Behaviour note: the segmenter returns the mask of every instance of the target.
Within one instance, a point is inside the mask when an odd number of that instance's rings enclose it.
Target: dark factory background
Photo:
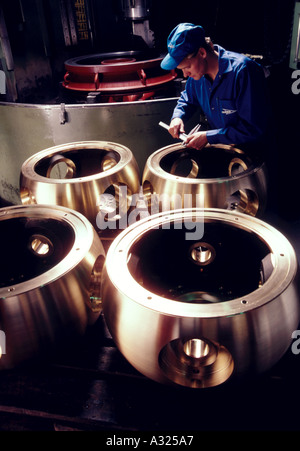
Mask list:
[[[209,2],[186,0],[183,8],[178,8],[172,0],[154,0],[147,2],[148,37],[150,41],[146,42],[144,36],[133,34],[131,18],[126,17],[126,9],[120,0],[83,0],[79,1],[63,0],[11,0],[0,2],[0,28],[2,48],[1,61],[2,69],[6,74],[7,83],[6,94],[0,96],[0,100],[11,102],[42,104],[61,103],[61,85],[65,72],[64,64],[66,60],[79,56],[104,52],[116,52],[142,49],[150,46],[160,55],[166,53],[166,39],[171,29],[179,22],[187,21],[201,24],[213,41],[228,49],[252,55],[267,68],[270,93],[274,115],[273,120],[275,141],[272,159],[269,163],[274,181],[272,191],[275,207],[281,215],[288,219],[294,220],[300,216],[300,203],[294,200],[298,189],[298,164],[293,164],[297,157],[298,148],[299,92],[292,93],[293,74],[294,70],[289,63],[290,58],[295,1],[291,0],[271,0],[244,2],[213,0]]]
[[[132,33],[131,20],[126,17],[126,10],[122,8],[122,0],[87,0],[83,1],[59,0],[13,0],[0,2],[2,12],[1,35],[4,44],[5,24],[7,32],[7,42],[3,49],[11,49],[11,60],[6,61],[10,66],[7,71],[11,73],[12,85],[7,95],[7,100],[26,102],[45,102],[53,100],[57,92],[58,85],[64,74],[64,63],[67,59],[84,54],[135,50],[148,46],[142,38]],[[186,21],[199,23],[205,28],[206,34],[215,42],[229,49],[240,52],[263,56],[265,64],[272,67],[282,64],[287,70],[295,2],[291,0],[241,2],[216,0],[206,2],[186,1],[183,8],[177,8],[171,0],[160,1],[150,0],[148,10],[149,28],[153,34],[153,45],[160,54],[166,52],[166,40],[170,31],[177,23]],[[277,93],[289,84],[283,78],[277,88]],[[2,67],[5,65],[5,55],[1,55]],[[286,72],[285,76],[288,80],[290,74]],[[15,91],[13,80],[15,76]]]

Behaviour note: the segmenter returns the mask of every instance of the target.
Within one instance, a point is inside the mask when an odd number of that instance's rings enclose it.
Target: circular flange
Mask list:
[[[87,92],[98,92],[106,94],[133,94],[142,90],[146,93],[147,91],[159,88],[172,81],[177,77],[176,71],[172,70],[168,72],[161,69],[160,66],[163,57],[154,56],[151,52],[129,51],[125,52],[116,52],[86,55],[73,58],[65,62],[65,67],[66,71],[63,83],[63,87],[69,90]]]
[[[291,333],[298,326],[300,315],[297,279],[298,267],[295,252],[288,240],[276,229],[260,220],[244,214],[218,209],[184,209],[160,213],[140,221],[123,231],[112,244],[107,255],[102,285],[103,310],[107,324],[116,343],[120,350],[133,366],[150,378],[165,383],[176,383],[192,387],[209,386],[242,376],[265,371],[278,361],[286,351],[291,341]],[[182,353],[184,343],[194,344],[213,343],[207,348],[223,356],[212,365],[201,355]],[[204,376],[197,383],[190,373],[194,364]],[[193,257],[193,249],[205,247],[205,256]],[[205,359],[207,364],[202,373],[198,367]],[[167,370],[168,363],[172,360],[174,367]],[[181,343],[181,352],[177,346]]]

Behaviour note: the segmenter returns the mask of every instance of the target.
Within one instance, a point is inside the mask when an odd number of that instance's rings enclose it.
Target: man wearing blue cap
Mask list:
[[[217,144],[234,145],[261,154],[267,139],[268,121],[269,116],[265,74],[262,66],[251,59],[238,53],[228,51],[217,45],[213,45],[209,39],[205,37],[205,33],[203,27],[187,23],[180,23],[170,34],[168,38],[168,53],[161,63],[161,67],[166,70],[178,68],[183,72],[184,77],[188,77],[185,88],[180,97],[174,110],[169,127],[169,132],[174,138],[178,138],[180,133],[185,133],[184,124],[197,110],[200,105],[209,125],[209,130],[199,131],[188,136],[186,142],[186,146],[201,150],[207,144]]]

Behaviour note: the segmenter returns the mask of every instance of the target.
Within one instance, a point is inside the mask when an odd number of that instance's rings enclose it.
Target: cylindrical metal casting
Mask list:
[[[29,359],[47,355],[48,350],[53,351],[60,345],[64,346],[68,340],[82,335],[90,324],[94,324],[102,310],[100,295],[100,280],[105,254],[101,241],[95,230],[87,219],[79,213],[63,207],[55,206],[34,205],[9,207],[0,209],[0,237],[1,259],[0,284],[0,326],[2,341],[0,339],[0,369],[12,368]]]
[[[27,159],[22,165],[20,179],[20,195],[23,205],[37,204],[60,205],[72,209],[81,213],[100,231],[108,229],[118,228],[117,223],[130,209],[132,196],[140,190],[140,175],[137,163],[131,151],[126,147],[116,143],[97,141],[84,141],[55,146],[37,153]],[[112,215],[112,211],[116,211],[116,215]]]
[[[114,340],[121,352],[136,369],[149,378],[162,383],[197,388],[216,386],[223,383],[258,374],[271,368],[286,352],[291,342],[292,332],[298,327],[300,314],[299,303],[298,266],[294,250],[287,238],[269,224],[245,214],[219,209],[182,209],[162,213],[146,218],[127,228],[115,239],[108,251],[102,278],[102,298],[104,317]]]
[[[231,146],[221,145],[208,145],[200,151],[184,147],[180,144],[174,144],[158,150],[148,157],[145,167],[142,180],[144,194],[148,201],[149,208],[155,212],[181,208],[220,208],[240,211],[255,216],[260,216],[265,209],[267,194],[267,177],[264,163],[259,163],[239,149]]]

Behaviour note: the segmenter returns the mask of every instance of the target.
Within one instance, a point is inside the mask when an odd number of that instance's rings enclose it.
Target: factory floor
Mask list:
[[[46,359],[26,364],[20,368],[1,372],[0,377],[0,431],[101,431],[106,434],[122,434],[126,431],[150,431],[192,433],[196,436],[198,431],[291,431],[299,430],[300,376],[300,355],[295,354],[289,349],[280,361],[265,374],[233,384],[227,384],[207,389],[192,389],[181,387],[168,387],[149,380],[132,368],[117,349],[107,329],[103,316],[94,324],[83,338]],[[263,218],[284,233],[293,245],[300,260],[300,220],[285,220],[268,211]]]

